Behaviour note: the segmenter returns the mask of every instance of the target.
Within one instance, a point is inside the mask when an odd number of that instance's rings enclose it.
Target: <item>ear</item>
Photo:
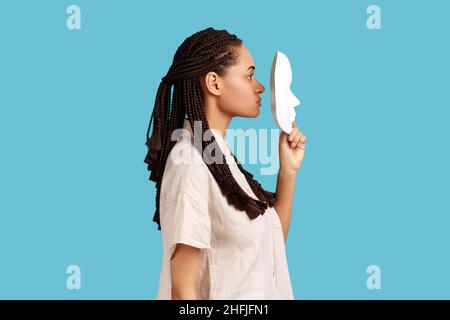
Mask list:
[[[222,81],[218,74],[216,72],[210,71],[201,79],[203,88],[204,86],[205,92],[209,92],[211,94],[216,96],[220,96],[221,94]]]

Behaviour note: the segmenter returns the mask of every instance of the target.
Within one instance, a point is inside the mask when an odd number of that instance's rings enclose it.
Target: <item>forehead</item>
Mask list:
[[[249,50],[243,45],[241,45],[237,50],[237,52],[239,56],[236,64],[235,67],[241,71],[246,71],[250,66],[254,66],[254,62],[251,54]]]

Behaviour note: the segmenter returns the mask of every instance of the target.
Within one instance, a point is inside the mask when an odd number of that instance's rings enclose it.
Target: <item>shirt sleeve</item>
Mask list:
[[[194,197],[187,192],[181,191],[169,204],[165,219],[167,239],[171,258],[177,243],[181,243],[201,249],[211,249],[211,222],[207,206],[194,199]]]

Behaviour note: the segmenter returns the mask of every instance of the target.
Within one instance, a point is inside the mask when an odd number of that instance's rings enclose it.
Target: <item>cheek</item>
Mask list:
[[[255,101],[255,97],[250,82],[246,83],[245,80],[235,80],[235,81],[227,83],[224,89],[224,93],[222,101],[222,105],[225,110],[231,113],[238,114],[245,113],[247,109],[253,108],[258,106]]]

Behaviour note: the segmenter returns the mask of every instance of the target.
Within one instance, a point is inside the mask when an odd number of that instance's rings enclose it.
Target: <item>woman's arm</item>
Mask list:
[[[287,240],[287,236],[290,224],[294,196],[296,175],[302,163],[304,156],[306,141],[306,136],[298,128],[294,122],[292,123],[293,131],[288,135],[282,131],[280,135],[279,146],[280,170],[278,176],[274,206],[279,216],[282,226],[285,243]]]
[[[197,290],[196,286],[200,263],[200,249],[185,244],[177,243],[170,262],[171,264],[171,270],[172,300],[197,300]]]
[[[275,209],[279,216],[282,226],[284,237],[285,243],[287,240],[287,236],[290,224],[293,201],[295,186],[295,182],[296,174],[291,172],[281,169],[278,175],[276,191],[276,196],[274,205]]]

